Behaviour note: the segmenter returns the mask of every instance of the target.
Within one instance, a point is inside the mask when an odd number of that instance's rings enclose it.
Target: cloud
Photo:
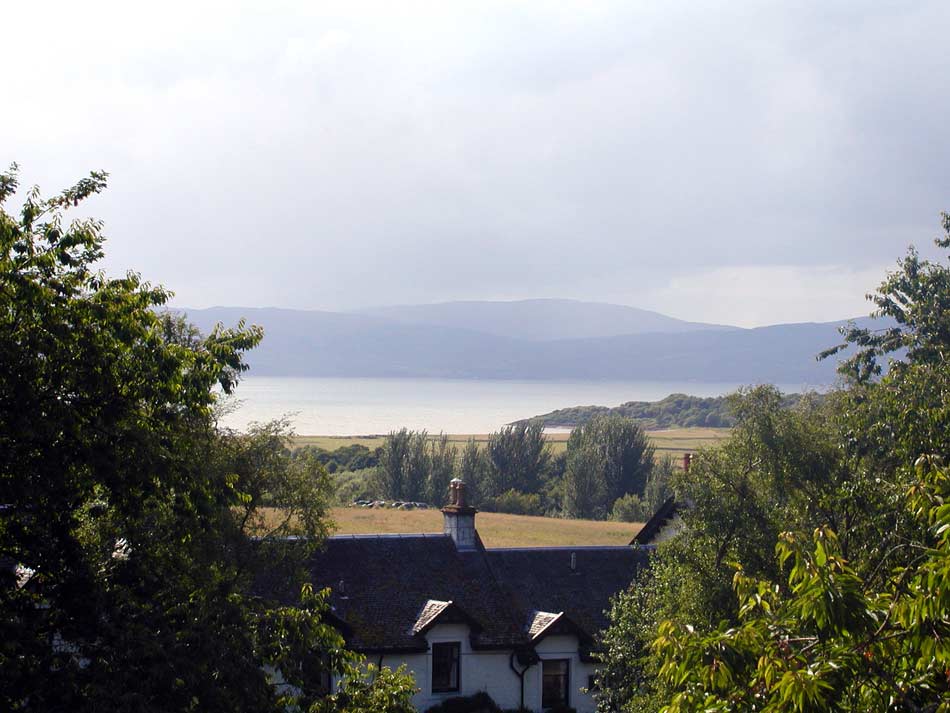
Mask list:
[[[672,3],[307,3],[256,3],[19,3],[5,13],[7,55],[23,59],[23,70],[6,72],[2,88],[15,110],[0,114],[6,157],[22,164],[25,180],[54,189],[97,167],[112,172],[111,188],[92,208],[108,222],[108,269],[134,268],[176,290],[180,304],[267,304],[328,308],[455,298],[557,296],[670,300],[650,305],[697,319],[707,302],[684,306],[662,286],[692,275],[744,270],[752,285],[768,289],[771,279],[752,279],[747,266],[818,272],[838,264],[858,273],[895,260],[911,242],[927,248],[950,187],[950,99],[935,83],[950,70],[942,32],[950,18],[950,6],[943,2],[893,3]],[[753,301],[769,306],[772,322],[795,310],[765,292]]]
[[[780,323],[823,321],[868,315],[874,306],[864,296],[873,293],[892,265],[858,270],[842,266],[758,266],[726,267],[672,278],[668,283],[643,296],[643,304],[659,309],[660,304],[670,315],[687,317],[695,320],[749,327]]]

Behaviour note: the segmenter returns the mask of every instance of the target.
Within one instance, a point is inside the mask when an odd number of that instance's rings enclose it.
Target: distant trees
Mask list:
[[[377,489],[382,496],[394,500],[423,501],[438,505],[443,504],[447,498],[449,483],[453,476],[457,458],[457,450],[444,433],[431,440],[426,431],[412,431],[404,428],[389,434],[380,450],[376,476]]]
[[[527,493],[534,493],[539,491],[544,480],[551,456],[545,442],[543,426],[538,423],[507,425],[489,436],[487,447],[488,468],[487,489],[491,495],[497,495],[512,490]]]
[[[338,472],[362,470],[376,467],[379,462],[379,448],[371,450],[365,446],[358,444],[351,444],[331,450],[316,446],[304,446],[296,449],[293,453],[294,457],[312,456],[326,468],[327,472],[332,474]]]
[[[583,444],[570,450],[567,456],[565,473],[563,479],[563,490],[562,503],[564,514],[571,518],[602,519],[606,513],[606,483],[604,475],[606,468],[605,458],[602,452],[591,444]]]
[[[427,498],[430,503],[441,505],[448,499],[449,485],[454,476],[458,454],[457,448],[449,442],[448,436],[444,432],[430,442],[428,460],[427,489]]]
[[[620,497],[629,493],[642,494],[653,465],[654,449],[642,428],[633,420],[615,415],[604,415],[595,418],[573,430],[568,441],[568,453],[583,449],[592,449],[600,454],[602,461],[602,496],[607,504],[611,504]]]
[[[466,485],[466,491],[470,503],[476,506],[480,504],[485,494],[488,486],[487,477],[489,466],[487,457],[484,450],[479,447],[478,443],[474,437],[470,437],[462,450],[457,471],[458,476]]]
[[[377,493],[386,499],[424,501],[434,505],[441,505],[446,501],[450,480],[456,476],[466,482],[469,502],[491,508],[517,503],[517,508],[541,512],[540,492],[547,479],[551,459],[542,428],[537,425],[506,426],[491,435],[483,448],[471,437],[460,452],[444,433],[432,438],[427,432],[404,429],[390,433],[379,451],[375,480]],[[521,500],[520,495],[532,495],[530,502]]]
[[[612,414],[598,416],[573,430],[567,444],[566,467],[562,482],[564,513],[571,517],[603,518],[610,512],[615,502],[626,496],[642,496],[653,468],[654,450],[642,428],[634,421]]]
[[[425,431],[402,430],[391,432],[378,452],[375,488],[378,496],[392,500],[424,501],[437,506],[445,503],[451,478],[458,477],[466,483],[470,502],[485,509],[508,512],[561,514],[567,517],[601,519],[612,516],[622,519],[645,519],[669,494],[670,461],[665,469],[654,469],[654,449],[642,428],[633,421],[614,415],[603,415],[574,430],[568,440],[566,451],[554,458],[540,423],[522,423],[506,426],[490,434],[484,446],[471,437],[460,451],[445,434],[432,437]],[[615,502],[625,497],[623,515],[611,514]]]

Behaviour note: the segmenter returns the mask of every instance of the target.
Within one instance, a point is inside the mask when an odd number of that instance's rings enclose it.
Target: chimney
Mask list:
[[[683,470],[688,473],[690,468],[692,457],[692,453],[685,453],[683,456]]]
[[[444,533],[450,536],[459,551],[469,551],[477,549],[477,538],[474,521],[477,510],[467,505],[465,499],[465,484],[457,477],[450,482],[450,502],[442,510],[444,521]]]

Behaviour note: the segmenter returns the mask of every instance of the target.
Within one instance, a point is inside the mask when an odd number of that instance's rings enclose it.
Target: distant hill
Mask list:
[[[232,325],[242,317],[265,328],[263,344],[248,354],[253,376],[409,377],[533,380],[640,380],[753,383],[764,382],[822,385],[831,383],[836,376],[833,360],[817,362],[814,355],[841,340],[837,330],[843,322],[790,324],[751,329],[698,329],[693,331],[648,333],[542,341],[498,335],[469,328],[407,323],[375,315],[261,308],[224,307],[183,311],[204,332],[217,322]]]
[[[559,299],[534,299],[517,301],[461,301],[433,304],[383,307],[361,311],[360,314],[378,317],[405,324],[421,325],[468,329],[504,337],[536,341],[603,337],[651,333],[679,333],[692,331],[737,329],[729,326],[682,321],[656,312],[620,305]]]
[[[575,427],[585,423],[596,416],[614,414],[636,420],[646,429],[692,428],[697,427],[718,428],[734,426],[735,421],[726,397],[699,397],[682,394],[672,394],[656,402],[636,401],[627,402],[614,407],[598,406],[577,406],[560,409],[530,418],[524,421],[538,421],[547,427]],[[783,407],[790,408],[801,401],[802,394],[784,394],[782,401]]]

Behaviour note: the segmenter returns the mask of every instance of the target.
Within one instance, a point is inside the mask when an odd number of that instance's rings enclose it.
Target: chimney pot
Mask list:
[[[475,519],[476,509],[467,505],[465,501],[465,483],[456,477],[450,483],[450,503],[442,508],[444,520],[444,533],[451,537],[458,550],[473,550],[477,548],[477,534],[475,528]]]

